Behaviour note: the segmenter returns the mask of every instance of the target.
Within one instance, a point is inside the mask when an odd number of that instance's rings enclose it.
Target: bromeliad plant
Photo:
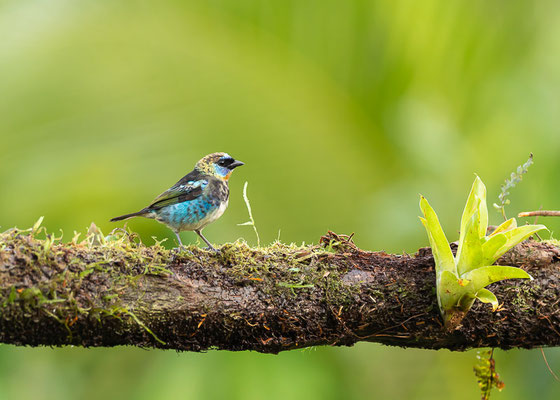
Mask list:
[[[494,282],[512,278],[533,279],[528,273],[521,269],[509,266],[491,265],[510,249],[536,232],[547,228],[543,225],[527,225],[518,227],[515,218],[508,219],[487,237],[488,213],[486,201],[486,189],[480,178],[476,177],[462,215],[458,248],[455,257],[435,213],[425,198],[421,195],[420,206],[425,218],[420,218],[427,232],[436,267],[436,284],[438,304],[446,327],[452,329],[457,327],[476,299],[486,303],[491,303],[494,311],[498,308],[498,301],[495,295],[485,287]]]

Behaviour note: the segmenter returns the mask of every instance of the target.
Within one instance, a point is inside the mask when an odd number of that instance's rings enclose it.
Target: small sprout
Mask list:
[[[162,240],[158,240],[156,236],[151,236],[151,237],[154,241],[155,242],[154,246],[159,247],[163,247],[162,244],[163,243],[169,239],[167,238],[163,238]]]
[[[435,212],[425,198],[421,195],[420,206],[424,216],[421,220],[427,232],[436,267],[436,289],[439,308],[447,328],[456,328],[476,299],[492,305],[493,310],[498,309],[498,301],[495,295],[484,287],[505,279],[533,279],[528,273],[519,268],[493,265],[495,261],[512,248],[536,232],[547,228],[543,225],[527,225],[518,227],[515,218],[503,222],[491,235],[486,236],[488,224],[488,213],[486,203],[486,189],[480,178],[476,177],[462,215],[459,242],[457,252],[454,256]]]
[[[79,237],[81,234],[80,232],[74,231],[74,235],[72,239],[72,243],[76,245],[77,244],[78,244]]]
[[[510,178],[506,180],[504,185],[501,185],[501,192],[498,197],[499,199],[499,203],[493,203],[494,208],[500,212],[505,220],[507,220],[505,210],[505,206],[510,204],[510,200],[506,198],[509,194],[509,190],[513,188],[522,180],[523,174],[527,173],[529,168],[533,163],[533,154],[531,153],[528,160],[522,165],[517,167],[517,170],[511,173]]]
[[[31,230],[32,234],[38,233],[40,227],[44,219],[44,216],[41,216],[35,223],[32,228]]]
[[[255,223],[252,213],[252,211],[250,203],[248,198],[247,193],[248,182],[246,181],[244,184],[243,193],[243,197],[248,211],[249,217],[249,221],[245,222],[246,223],[236,224],[239,226],[252,226],[257,238],[257,247],[260,247],[260,239]]]

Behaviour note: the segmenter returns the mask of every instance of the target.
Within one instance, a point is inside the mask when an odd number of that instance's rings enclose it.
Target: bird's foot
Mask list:
[[[194,253],[191,251],[185,246],[184,245],[180,245],[179,247],[174,248],[170,250],[172,257],[173,262],[181,253],[185,252],[191,255],[192,256],[194,256]]]
[[[209,246],[204,249],[207,251],[212,252],[218,254],[222,251],[219,249],[217,249],[212,246]]]
[[[189,251],[187,247],[188,246],[181,245],[180,246],[172,248],[171,251],[172,252],[180,253],[181,252],[185,251]]]

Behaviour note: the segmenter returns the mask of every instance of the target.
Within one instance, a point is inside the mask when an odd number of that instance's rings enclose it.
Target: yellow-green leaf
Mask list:
[[[485,242],[482,246],[483,260],[481,265],[490,265],[494,263],[499,257],[499,252],[502,247],[506,244],[507,240],[506,236],[502,233],[496,235],[490,236],[489,240]]]
[[[499,304],[497,299],[495,295],[490,291],[488,289],[482,288],[475,295],[477,299],[484,303],[488,303],[492,304],[492,308],[494,312],[497,308],[498,308]]]
[[[438,302],[442,316],[445,310],[450,310],[456,306],[461,296],[465,293],[466,289],[459,284],[457,276],[448,271],[443,271],[438,279],[437,292]]]
[[[504,235],[507,241],[494,255],[494,260],[496,260],[504,254],[509,250],[536,232],[547,228],[543,225],[526,225],[519,227],[505,231],[500,235]]]
[[[488,224],[488,212],[486,202],[486,190],[485,186],[479,177],[477,175],[470,191],[462,216],[460,230],[461,231],[459,241],[462,241],[466,226],[473,214],[478,210],[480,219],[479,228],[479,237],[485,237]]]
[[[420,206],[425,218],[420,218],[427,231],[434,256],[435,259],[437,256],[436,265],[436,271],[438,274],[445,270],[456,274],[455,261],[448,241],[442,229],[439,221],[435,212],[424,197],[421,195]]]
[[[489,236],[493,236],[495,235],[517,227],[517,222],[515,218],[512,218],[504,222],[496,228],[496,230]]]
[[[480,215],[479,232],[479,237],[481,238],[485,237],[487,232],[488,226],[488,213],[486,197],[486,188],[485,186],[478,176],[477,176],[475,181],[479,181],[478,188],[479,193],[478,196],[480,199],[480,204],[478,210]]]
[[[420,219],[422,223],[426,230],[427,235],[429,240],[430,246],[434,260],[436,272],[436,276],[438,277],[445,268],[441,268],[441,261],[437,246],[434,240],[425,218],[420,217]]]
[[[476,299],[476,296],[472,293],[465,291],[463,295],[460,298],[457,305],[457,308],[462,311],[467,312],[472,306],[472,305]]]
[[[468,272],[464,275],[464,279],[471,280],[470,284],[474,293],[487,286],[492,283],[507,279],[532,279],[532,277],[525,271],[519,268],[508,266],[484,266]]]
[[[479,234],[480,220],[478,211],[475,211],[471,218],[465,226],[466,232],[462,235],[463,241],[459,241],[459,247],[457,253],[457,271],[460,278],[465,273],[476,268],[483,266],[483,255],[482,246]],[[481,203],[479,199],[477,203]]]

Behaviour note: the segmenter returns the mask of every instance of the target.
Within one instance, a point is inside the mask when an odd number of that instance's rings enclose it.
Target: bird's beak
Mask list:
[[[233,163],[229,164],[228,168],[233,170],[234,168],[244,165],[244,163],[240,161],[236,160]]]

